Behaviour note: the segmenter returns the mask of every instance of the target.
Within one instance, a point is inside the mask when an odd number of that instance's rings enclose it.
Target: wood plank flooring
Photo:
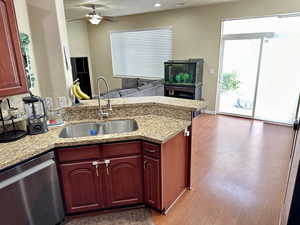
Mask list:
[[[224,116],[202,115],[195,120],[193,130],[192,183],[192,191],[185,193],[165,217],[154,212],[152,216],[156,225],[278,225],[279,215],[283,193],[283,188],[286,177],[291,145],[292,130],[288,127],[268,124],[258,121]]]

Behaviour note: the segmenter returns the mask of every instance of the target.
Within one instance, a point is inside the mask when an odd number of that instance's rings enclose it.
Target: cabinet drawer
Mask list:
[[[103,153],[103,157],[106,158],[114,157],[118,157],[126,155],[140,154],[141,152],[141,142],[139,141],[135,141],[133,142],[124,142],[120,143],[104,144],[102,147]]]
[[[160,145],[150,144],[152,143],[143,142],[143,152],[144,154],[149,156],[151,157],[160,158]]]
[[[99,145],[91,145],[89,146],[82,146],[78,147],[62,148],[57,150],[57,154],[59,162],[63,162],[80,160],[80,161],[84,160],[95,159],[99,159],[100,157]]]

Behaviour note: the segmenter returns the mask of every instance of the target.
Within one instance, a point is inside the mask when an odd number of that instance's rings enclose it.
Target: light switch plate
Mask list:
[[[215,69],[213,68],[209,68],[209,74],[214,75],[215,73]]]

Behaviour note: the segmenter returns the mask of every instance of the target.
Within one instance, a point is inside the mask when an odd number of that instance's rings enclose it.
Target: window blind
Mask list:
[[[114,76],[149,78],[164,78],[164,62],[170,60],[172,56],[172,32],[171,28],[157,28],[155,29],[151,29],[135,31],[115,32],[110,32],[113,72]]]

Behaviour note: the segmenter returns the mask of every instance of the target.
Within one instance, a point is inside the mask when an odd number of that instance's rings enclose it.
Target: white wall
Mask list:
[[[93,25],[88,25],[92,62],[94,73],[105,75],[113,88],[118,88],[121,84],[120,80],[113,78],[111,56],[110,40],[109,35],[110,31],[138,29],[153,27],[172,26],[173,32],[173,59],[199,58],[203,57],[205,61],[204,70],[204,97],[208,102],[210,111],[215,110],[216,96],[217,92],[219,60],[221,29],[222,19],[233,18],[252,17],[272,15],[282,13],[300,12],[300,4],[299,0],[242,0],[236,2],[181,9],[137,15],[121,17],[117,18],[119,22],[111,23],[104,21],[97,26]],[[215,68],[216,74],[209,74],[209,68]]]
[[[31,30],[29,22],[28,11],[26,3],[26,0],[14,0],[14,4],[16,13],[17,21],[19,32],[22,32],[27,34],[30,38],[31,43],[29,45],[29,52],[31,63],[32,71],[34,75],[36,80],[35,81],[34,87],[31,89],[32,93],[36,95],[40,95],[39,84],[38,75],[36,67],[36,63],[34,51],[32,41],[32,37]]]
[[[69,89],[72,82],[71,66],[68,71],[66,68],[65,59],[63,51],[63,47],[68,44],[63,3],[63,1],[59,0],[26,0],[27,3],[29,19],[32,33],[33,43],[36,59],[37,71],[39,75],[40,90],[42,97],[52,97],[56,107],[58,104],[58,97],[65,96],[69,96]]]
[[[31,88],[32,93],[36,95],[40,95],[39,83],[39,79],[38,74],[36,68],[36,63],[34,51],[33,49],[32,38],[31,30],[28,16],[28,12],[26,2],[26,0],[14,0],[14,4],[19,32],[21,32],[25,33],[30,36],[31,42],[29,46],[29,51],[31,62],[32,71],[35,76],[36,79],[34,88]],[[20,112],[24,112],[24,110],[22,98],[28,95],[29,94],[24,94],[20,95],[14,96],[9,97],[11,105],[14,107],[18,108]],[[5,103],[4,106],[3,110],[5,111],[7,110],[7,106]]]
[[[67,27],[69,43],[71,57],[88,57],[89,65],[90,79],[92,90],[93,95],[96,93],[94,84],[93,79],[93,73],[91,63],[89,40],[88,34],[87,23],[86,21],[80,20],[81,21],[77,21],[67,22]]]
[[[61,53],[63,57],[64,73],[65,71],[66,86],[67,88],[71,87],[71,86],[73,82],[72,71],[70,62],[70,58],[67,59],[69,64],[67,67],[65,60],[65,55],[64,51],[65,51],[69,54],[69,44],[67,28],[66,22],[65,18],[66,18],[65,14],[64,1],[62,0],[55,0],[56,12],[57,19],[56,17],[56,19],[58,22],[59,35],[61,46]],[[46,0],[42,0],[44,1]]]

